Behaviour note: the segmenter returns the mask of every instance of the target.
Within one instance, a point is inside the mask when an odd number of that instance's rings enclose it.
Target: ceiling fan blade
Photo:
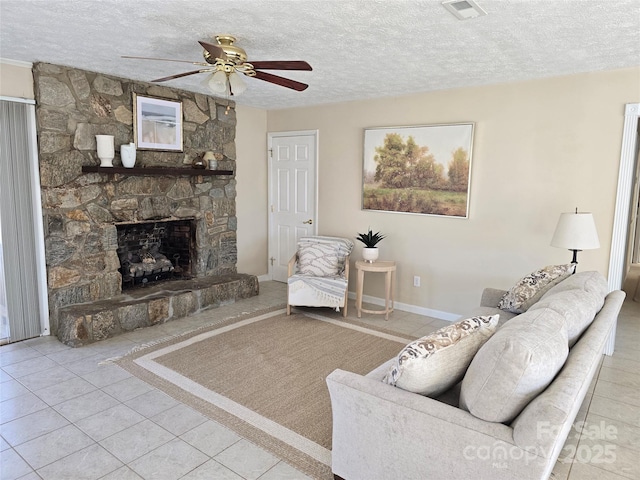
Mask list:
[[[264,69],[287,70],[302,70],[311,71],[312,67],[305,61],[250,61],[251,65],[257,69]]]
[[[162,82],[170,80],[187,76],[195,74],[209,72],[213,71],[213,69],[198,69],[200,70],[189,71],[191,72],[186,72],[161,78],[152,80],[150,81],[155,83]]]
[[[215,45],[204,41],[199,41],[200,45],[215,58],[219,58],[223,60],[227,59],[226,53],[224,51],[219,45]]]
[[[302,91],[308,88],[308,85],[300,82],[282,77],[264,72],[256,71],[255,78],[279,85],[285,87],[298,91]]]
[[[120,58],[133,59],[151,60],[160,61],[168,61],[173,62],[188,63],[194,65],[196,65],[207,66],[208,64],[204,62],[195,62],[184,60],[169,59],[161,58],[144,57],[134,56],[128,56],[124,55]]]

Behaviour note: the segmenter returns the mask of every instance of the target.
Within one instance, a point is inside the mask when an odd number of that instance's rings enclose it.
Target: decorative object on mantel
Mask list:
[[[115,155],[114,139],[114,135],[96,135],[97,153],[98,157],[101,161],[100,166],[103,167],[111,167],[113,166],[112,162]]]
[[[130,142],[129,144],[125,144],[121,145],[120,150],[122,165],[127,168],[132,168],[135,166],[136,156],[136,148],[134,142]]]
[[[356,239],[364,244],[366,246],[363,250],[363,258],[366,262],[371,263],[375,262],[379,258],[379,253],[378,249],[376,245],[383,239],[387,237],[379,232],[377,232],[374,234],[370,228],[367,233],[359,233]]]
[[[134,93],[133,98],[134,111],[133,116],[134,136],[136,145],[138,149],[144,150],[183,151],[183,125],[182,102],[139,95]]]
[[[204,159],[204,154],[202,155],[197,155],[194,159],[192,163],[192,168],[197,169],[205,169],[207,165],[207,163]]]
[[[572,263],[577,265],[577,252],[582,250],[591,249],[596,249],[600,247],[599,240],[594,220],[592,214],[588,212],[578,212],[577,206],[574,212],[561,213],[558,223],[551,242],[551,246],[561,248],[565,248],[573,251]]]
[[[205,164],[205,168],[207,168],[211,170],[215,170],[217,167],[217,163],[215,155],[212,151],[208,151],[203,154],[203,160]]]

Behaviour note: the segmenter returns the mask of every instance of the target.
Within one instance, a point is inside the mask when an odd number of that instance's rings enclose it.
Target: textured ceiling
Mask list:
[[[189,64],[123,59],[120,55],[131,55],[202,61],[202,50],[197,40],[211,40],[214,34],[229,33],[237,36],[237,44],[246,50],[250,60],[307,60],[313,67],[313,72],[276,72],[311,85],[305,92],[297,92],[255,79],[247,79],[248,91],[234,98],[238,104],[267,109],[276,109],[413,93],[441,89],[507,82],[640,65],[640,0],[477,0],[489,15],[461,22],[444,9],[439,0],[294,0],[0,0],[0,58],[12,60],[55,63],[142,81],[196,69]],[[208,93],[201,83],[205,73],[166,82],[172,87]]]

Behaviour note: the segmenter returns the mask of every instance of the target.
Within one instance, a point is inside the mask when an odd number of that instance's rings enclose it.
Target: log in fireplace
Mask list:
[[[162,221],[127,223],[117,224],[118,247],[117,251],[120,262],[120,272],[122,276],[122,291],[139,286],[145,286],[151,283],[173,279],[187,279],[193,276],[192,266],[196,260],[192,258],[195,251],[196,228],[194,220],[170,220]]]

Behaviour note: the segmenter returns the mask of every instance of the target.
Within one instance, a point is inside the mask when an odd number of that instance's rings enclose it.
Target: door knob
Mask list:
[[[311,219],[308,220],[303,222],[303,224],[307,224],[311,225],[313,224],[313,220]]]

